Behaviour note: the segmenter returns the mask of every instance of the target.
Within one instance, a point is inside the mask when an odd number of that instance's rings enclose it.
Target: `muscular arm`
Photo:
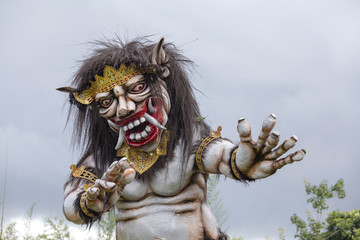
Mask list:
[[[232,172],[230,164],[230,160],[232,152],[238,147],[227,139],[219,138],[210,143],[206,148],[203,154],[202,158],[202,162],[204,170],[209,173],[216,174],[222,174],[230,178],[237,179]]]

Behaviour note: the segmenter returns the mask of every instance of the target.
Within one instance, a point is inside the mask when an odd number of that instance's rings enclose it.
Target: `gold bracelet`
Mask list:
[[[81,209],[85,215],[87,215],[89,217],[94,218],[95,216],[95,215],[89,212],[86,206],[86,192],[84,192],[81,197],[80,200],[80,205]]]
[[[205,148],[209,143],[218,138],[221,138],[221,132],[222,128],[220,125],[217,129],[217,131],[211,131],[208,137],[205,138],[202,142],[197,150],[196,155],[196,163],[200,171],[203,171],[202,160],[202,154]]]
[[[242,178],[239,173],[237,168],[235,160],[236,158],[236,154],[238,150],[238,148],[234,150],[231,156],[230,162],[232,170],[237,179],[241,180]]]

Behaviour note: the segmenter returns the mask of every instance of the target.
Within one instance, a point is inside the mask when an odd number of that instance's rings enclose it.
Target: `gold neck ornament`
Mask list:
[[[117,152],[116,156],[118,157],[123,156],[121,157],[126,157],[129,162],[134,162],[136,173],[137,171],[140,175],[146,171],[155,164],[156,161],[158,160],[159,156],[163,156],[167,154],[167,143],[169,139],[169,131],[165,130],[158,146],[155,150],[148,152],[141,151],[140,149],[134,148],[129,147],[124,141],[123,145],[117,150]]]

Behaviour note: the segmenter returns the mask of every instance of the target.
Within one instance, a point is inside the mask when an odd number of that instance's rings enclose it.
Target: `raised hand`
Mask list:
[[[262,129],[256,142],[252,141],[251,128],[247,120],[243,118],[239,120],[237,128],[240,138],[240,142],[238,150],[236,154],[236,164],[239,170],[248,177],[252,179],[258,179],[267,177],[275,173],[277,169],[279,169],[287,164],[302,160],[307,152],[304,149],[297,151],[282,158],[279,158],[290,149],[294,147],[297,141],[297,137],[293,136],[285,140],[278,148],[274,149],[279,141],[280,134],[277,131],[271,132],[276,123],[276,114],[272,114],[266,119],[265,119],[262,125]]]
[[[94,184],[91,188],[87,189],[86,198],[87,207],[92,210],[101,214],[109,210],[117,201],[120,197],[125,186],[133,181],[136,173],[134,169],[134,164],[127,161],[126,158],[122,158],[122,159],[118,161],[114,161],[111,165],[103,175],[101,179],[97,179]]]

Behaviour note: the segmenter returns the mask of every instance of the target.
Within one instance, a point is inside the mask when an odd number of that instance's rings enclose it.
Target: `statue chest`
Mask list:
[[[190,183],[191,179],[194,174],[193,165],[194,167],[194,156],[190,154],[187,164],[183,166],[182,154],[175,151],[174,158],[172,161],[168,162],[167,167],[158,171],[151,179],[145,182],[140,181],[135,179],[134,181],[126,186],[123,192],[121,200],[126,201],[137,201],[143,198],[147,195],[153,195],[167,197],[176,195],[180,192]]]

